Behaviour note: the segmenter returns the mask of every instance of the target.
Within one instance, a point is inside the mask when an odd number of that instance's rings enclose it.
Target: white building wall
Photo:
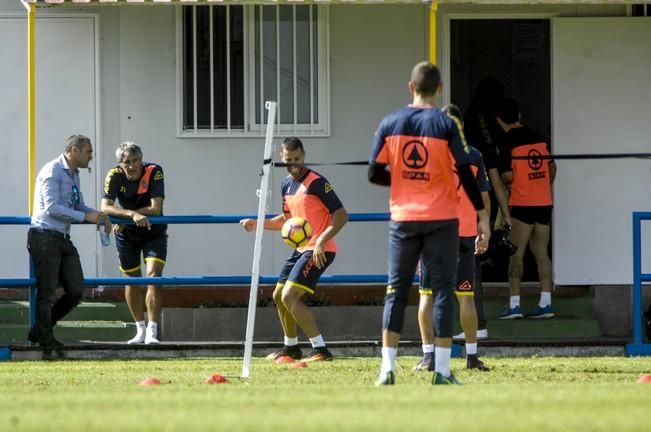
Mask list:
[[[247,138],[211,139],[176,138],[176,107],[175,8],[167,6],[80,8],[84,12],[96,12],[100,15],[101,150],[102,165],[95,168],[104,173],[112,166],[114,148],[123,140],[132,140],[143,146],[145,159],[162,164],[166,174],[167,193],[165,214],[253,214],[258,206],[255,191],[258,187],[263,140]],[[381,117],[409,101],[407,86],[410,66],[428,56],[428,7],[424,5],[345,5],[330,6],[331,137],[305,139],[308,161],[341,161],[366,159],[370,151],[373,133]],[[250,273],[253,237],[234,225],[172,225],[170,229],[170,246],[166,273],[170,275],[243,274]],[[340,252],[329,274],[386,273],[386,223],[350,223],[339,236]],[[387,210],[387,190],[367,184],[365,167],[320,167],[319,171],[328,178],[350,212],[383,212]],[[588,5],[584,6],[558,5],[516,7],[457,5],[441,5],[440,13],[482,11],[555,11],[561,16],[625,15],[625,6]],[[275,274],[289,250],[279,241],[277,234],[270,232],[265,243],[262,274]],[[284,175],[282,169],[274,169],[271,211],[280,211],[279,184]],[[103,258],[103,275],[118,276],[116,256],[112,247]],[[24,11],[19,3],[0,2],[0,13]],[[41,14],[72,13],[74,9],[54,8],[37,12]],[[21,174],[25,167],[14,167]],[[9,197],[22,201],[25,197]]]
[[[109,167],[113,149],[120,141],[131,140],[143,145],[146,159],[161,163],[165,169],[167,194],[165,208],[166,214],[254,214],[257,208],[256,190],[259,186],[259,176],[263,138],[241,138],[197,139],[176,137],[175,7],[124,7],[106,9],[102,14],[102,107],[105,172]],[[331,83],[331,136],[327,138],[304,138],[308,159],[314,161],[366,160],[370,151],[373,133],[380,118],[398,106],[409,102],[407,87],[410,66],[426,56],[426,6],[335,6],[330,9]],[[247,274],[251,266],[253,235],[244,233],[238,225],[175,225],[170,227],[170,243],[167,274]],[[384,273],[386,269],[386,223],[350,223],[339,237],[340,253],[329,273]],[[320,167],[319,171],[331,181],[349,212],[378,212],[387,210],[387,191],[369,184],[364,167]],[[262,266],[263,274],[275,274],[289,251],[279,240],[276,233],[268,233]],[[273,176],[272,212],[280,211],[279,185],[284,175],[284,169],[275,169]],[[106,256],[104,260],[106,275],[117,274],[115,256]],[[360,31],[360,22],[364,22],[364,31]]]

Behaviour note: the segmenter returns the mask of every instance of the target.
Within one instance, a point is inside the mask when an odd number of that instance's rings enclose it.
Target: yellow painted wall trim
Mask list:
[[[32,206],[34,194],[35,172],[35,76],[35,22],[36,4],[28,4],[28,22],[27,28],[28,32],[27,39],[27,63],[28,102],[28,186],[28,214],[32,216]]]
[[[429,16],[429,61],[433,64],[437,63],[437,12],[438,7],[437,3],[433,2],[430,9]]]

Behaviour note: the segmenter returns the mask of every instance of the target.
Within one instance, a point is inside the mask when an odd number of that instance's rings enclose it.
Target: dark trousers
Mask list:
[[[478,330],[486,329],[487,325],[483,304],[482,270],[482,266],[480,261],[479,256],[475,256],[475,278],[473,286],[474,298],[475,306],[477,314],[478,320]]]
[[[383,317],[383,329],[400,333],[404,322],[404,314],[417,265],[422,256],[421,264],[429,272],[433,290],[434,326],[437,337],[452,337],[454,316],[456,306],[454,293],[456,282],[457,263],[459,247],[458,220],[447,221],[411,222],[399,222],[391,221],[389,225],[389,256],[388,285]]]
[[[54,340],[53,331],[53,326],[79,304],[82,298],[84,289],[84,279],[78,252],[69,237],[54,231],[30,229],[28,233],[28,239],[27,246],[35,268],[37,292],[37,324],[33,332],[40,345],[45,346],[51,345]],[[65,293],[58,300],[56,294],[57,287],[62,287]]]

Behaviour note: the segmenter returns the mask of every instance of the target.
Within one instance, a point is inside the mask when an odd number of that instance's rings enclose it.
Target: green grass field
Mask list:
[[[565,430],[641,431],[651,429],[646,416],[651,405],[651,384],[635,384],[640,374],[651,373],[651,358],[574,358],[484,359],[495,369],[487,373],[465,371],[462,360],[453,360],[453,368],[464,386],[434,386],[430,384],[431,374],[410,372],[417,357],[401,357],[399,361],[396,386],[377,388],[372,385],[381,361],[377,358],[339,358],[332,362],[311,364],[305,369],[293,369],[254,358],[250,380],[240,380],[241,359],[192,359],[157,361],[107,361],[11,362],[0,363],[0,431],[101,431],[105,430],[170,431],[335,431],[349,430],[372,431],[442,431]],[[229,377],[230,384],[207,385],[201,382],[213,372]],[[144,387],[137,384],[147,376],[159,377],[163,385]]]

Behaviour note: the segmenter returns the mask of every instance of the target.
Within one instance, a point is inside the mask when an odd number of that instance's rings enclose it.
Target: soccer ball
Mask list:
[[[309,222],[301,217],[294,217],[285,221],[285,222],[281,230],[281,235],[284,242],[289,246],[293,248],[297,248],[305,246],[308,243],[312,236],[312,228]]]

